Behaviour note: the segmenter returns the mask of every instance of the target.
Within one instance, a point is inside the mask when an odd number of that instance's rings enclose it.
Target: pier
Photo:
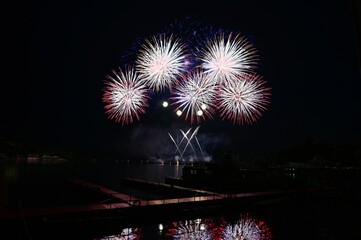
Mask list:
[[[75,187],[74,191],[82,191],[89,192],[102,197],[94,198],[99,202],[89,201],[89,204],[55,207],[4,209],[0,209],[0,226],[11,233],[11,229],[18,228],[22,229],[23,233],[29,236],[42,238],[56,232],[56,236],[52,235],[52,239],[82,238],[87,235],[90,240],[94,235],[102,236],[119,233],[121,226],[139,226],[139,224],[151,225],[157,223],[171,222],[186,219],[206,218],[210,216],[219,216],[223,214],[230,214],[241,210],[252,209],[263,209],[267,206],[282,206],[284,202],[299,198],[301,195],[303,199],[313,199],[323,193],[318,190],[312,191],[311,189],[306,191],[290,190],[246,192],[238,193],[221,193],[160,183],[128,178],[121,181],[121,185],[130,186],[126,192],[104,186],[82,179],[68,179],[68,183]],[[157,194],[147,194],[147,191],[161,193],[160,198],[155,198]],[[138,195],[129,194],[129,189],[138,191]],[[331,190],[324,189],[325,193]]]
[[[77,206],[42,208],[11,210],[0,210],[0,220],[13,219],[11,218],[34,217],[65,215],[75,213],[93,213],[100,212],[133,208],[147,208],[155,206],[161,206],[172,205],[172,207],[188,205],[190,206],[204,203],[217,202],[219,203],[230,199],[235,200],[254,198],[263,198],[292,193],[288,191],[268,191],[243,193],[225,194],[190,188],[185,187],[173,186],[167,184],[150,182],[137,179],[126,179],[123,181],[132,182],[138,184],[145,184],[150,187],[159,186],[170,189],[174,188],[195,193],[192,197],[181,197],[157,199],[144,199],[115,191],[100,185],[89,182],[82,179],[70,179],[69,181],[76,185],[89,189],[114,199],[112,203],[101,203]]]

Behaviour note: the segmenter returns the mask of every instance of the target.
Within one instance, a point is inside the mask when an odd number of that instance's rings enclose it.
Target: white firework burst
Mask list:
[[[222,119],[226,118],[231,120],[235,123],[242,124],[246,123],[251,124],[257,121],[260,116],[262,116],[262,112],[265,111],[269,103],[270,89],[264,86],[266,82],[262,80],[262,77],[256,74],[244,74],[239,75],[235,78],[220,85],[220,89],[218,97],[218,103],[219,101],[218,110],[220,111],[220,115]]]
[[[138,55],[136,62],[136,68],[139,73],[141,78],[149,87],[155,91],[161,91],[168,87],[171,87],[172,84],[176,79],[185,69],[187,65],[187,55],[185,52],[185,45],[181,43],[178,39],[173,39],[172,34],[168,37],[163,34],[158,37],[153,36],[150,40],[146,39]]]
[[[100,238],[98,239],[101,240],[139,240],[141,236],[140,235],[140,230],[137,228],[126,228],[122,230],[121,234],[115,235],[105,236]],[[95,238],[95,240],[97,240],[98,238]]]
[[[183,75],[182,78],[174,88],[173,95],[171,99],[176,101],[172,104],[177,106],[175,111],[179,111],[185,113],[185,119],[190,118],[191,123],[195,120],[199,122],[206,117],[210,117],[211,118],[214,112],[215,108],[216,91],[217,87],[213,80],[213,78],[199,70],[195,70],[187,75]]]
[[[145,113],[145,109],[148,105],[148,101],[149,97],[148,92],[149,91],[146,87],[144,83],[141,82],[138,76],[135,71],[133,67],[128,67],[124,72],[120,67],[118,73],[115,71],[112,72],[114,76],[107,76],[108,81],[105,81],[105,85],[103,96],[103,101],[106,105],[105,104],[106,113],[110,119],[113,119],[117,122],[122,122],[123,124],[127,124],[132,123],[134,117],[139,120],[139,113]]]
[[[210,231],[208,230],[206,225],[203,223],[201,223],[201,220],[187,220],[183,222],[182,221],[177,224],[179,224],[173,236],[173,239],[183,240],[190,239],[197,239],[201,240],[212,239],[212,235]]]
[[[249,240],[262,240],[262,232],[259,228],[257,224],[251,219],[242,219],[237,222],[237,223],[233,225],[231,224],[226,227],[223,232],[223,238],[221,239],[230,240],[236,239]]]
[[[272,239],[272,235],[267,225],[262,221],[256,219],[247,215],[245,216],[241,215],[241,217],[238,221],[233,224],[227,224],[227,226],[223,229],[222,234],[222,239],[227,240],[239,239],[242,240],[268,240]]]
[[[213,39],[206,41],[204,48],[200,52],[199,59],[202,63],[202,68],[220,83],[222,83],[227,80],[231,79],[244,72],[250,72],[256,67],[257,61],[257,57],[256,50],[252,44],[244,37],[237,34],[234,38],[232,32],[227,36],[223,33],[221,33],[214,35]]]

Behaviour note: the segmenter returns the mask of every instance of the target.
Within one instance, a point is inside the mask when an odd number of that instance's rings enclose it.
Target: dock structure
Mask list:
[[[129,205],[133,205],[136,202],[140,201],[142,199],[136,198],[136,197],[115,191],[100,185],[92,183],[82,179],[69,179],[69,181],[85,188],[91,189],[95,191],[97,191],[105,195],[121,201]]]
[[[180,186],[169,184],[159,182],[155,182],[146,180],[130,178],[124,178],[123,181],[127,181],[135,183],[145,184],[149,185],[158,186],[180,190],[186,191],[193,192],[204,195],[210,195],[214,196],[219,195],[219,193],[206,190],[193,188]]]
[[[70,179],[71,182],[77,185],[100,193],[119,201],[120,202],[90,204],[86,205],[62,207],[55,207],[36,209],[6,210],[0,210],[0,220],[4,220],[14,218],[31,217],[54,216],[75,213],[92,213],[96,214],[97,211],[102,212],[110,210],[117,210],[137,208],[158,207],[177,206],[177,204],[184,206],[186,204],[195,205],[200,204],[203,202],[219,201],[233,199],[245,199],[255,197],[266,197],[285,193],[289,193],[289,191],[268,191],[243,193],[225,194],[212,192],[203,190],[184,187],[174,186],[167,184],[150,182],[137,179],[127,179],[127,181],[131,181],[139,183],[153,184],[165,187],[174,188],[181,190],[191,191],[195,193],[193,197],[182,197],[148,200],[150,199],[143,199],[115,191],[100,185],[92,183],[82,179]]]

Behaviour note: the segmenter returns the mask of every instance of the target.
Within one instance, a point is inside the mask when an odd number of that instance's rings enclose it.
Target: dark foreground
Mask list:
[[[1,239],[188,239],[184,236],[170,234],[169,228],[176,226],[184,228],[184,222],[199,221],[209,222],[232,221],[243,215],[253,216],[266,224],[270,234],[268,239],[361,239],[360,220],[361,213],[358,183],[344,187],[332,188],[302,189],[285,189],[274,194],[258,195],[247,197],[235,197],[234,193],[229,195],[222,193],[224,197],[218,198],[208,191],[200,192],[174,186],[150,184],[125,180],[119,182],[115,181],[106,182],[98,181],[101,185],[123,194],[130,199],[114,198],[98,190],[78,185],[69,180],[75,174],[62,171],[61,175],[49,174],[22,175],[15,181],[7,185],[9,196],[8,204],[0,209],[0,217]],[[73,207],[74,211],[58,211],[52,212],[48,209],[68,209]],[[154,201],[164,201],[164,204],[145,204]],[[101,205],[106,207],[94,210],[90,208]],[[209,197],[207,201],[196,201],[205,197]],[[134,199],[143,199],[143,202],[135,202]],[[168,199],[179,200],[166,203]],[[133,230],[135,234],[129,234],[129,229]],[[183,202],[178,199],[192,199]],[[77,177],[87,177],[78,173]],[[122,235],[125,228],[128,234]],[[210,239],[203,235],[201,239]],[[165,228],[159,229],[160,224]]]

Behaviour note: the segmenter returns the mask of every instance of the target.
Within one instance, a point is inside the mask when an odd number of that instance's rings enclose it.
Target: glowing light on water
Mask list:
[[[132,240],[140,240],[141,238],[140,229],[138,228],[124,228],[121,233],[122,234],[107,236],[100,238],[95,238],[95,240]]]
[[[246,240],[271,240],[272,236],[270,231],[268,227],[264,222],[257,219],[246,214],[247,215],[241,215],[239,219],[235,222],[229,222],[222,218],[210,218],[173,222],[169,225],[166,225],[164,233],[166,237],[171,237],[171,239],[193,239],[206,240],[204,239],[231,240],[239,239]]]
[[[212,232],[207,229],[207,225],[204,223],[199,219],[200,220],[188,220],[176,222],[173,223],[173,225],[167,228],[166,236],[171,237],[172,237],[172,239],[182,240],[197,239],[201,240],[208,239],[213,239],[212,236]]]
[[[228,224],[224,229],[222,232],[223,237],[222,238],[222,239],[227,240],[239,239],[248,240],[270,240],[271,238],[271,234],[268,227],[267,226],[264,222],[256,219],[247,215],[241,215],[240,219],[238,221],[233,224]]]

